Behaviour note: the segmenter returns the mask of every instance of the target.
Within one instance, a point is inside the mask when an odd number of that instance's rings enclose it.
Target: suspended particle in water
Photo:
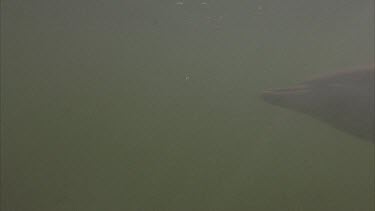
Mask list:
[[[258,6],[257,7],[257,11],[261,13],[263,11],[263,7],[264,6],[260,5]]]

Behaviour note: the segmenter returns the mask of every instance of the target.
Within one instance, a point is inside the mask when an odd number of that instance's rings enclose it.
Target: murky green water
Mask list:
[[[258,97],[261,90],[271,87],[281,87],[332,70],[373,63],[374,49],[374,6],[372,0],[284,1],[229,1],[219,0],[197,1],[84,1],[29,1],[3,0],[1,11],[1,112],[2,210],[11,211],[89,210],[174,211],[186,210],[329,211],[374,211],[374,145],[357,139],[304,115],[268,105]]]

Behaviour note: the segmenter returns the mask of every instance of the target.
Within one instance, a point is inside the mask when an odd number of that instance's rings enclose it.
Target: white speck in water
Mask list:
[[[207,5],[209,3],[205,2],[201,2],[202,5]]]
[[[190,75],[186,75],[185,78],[185,80],[190,80]]]
[[[258,11],[262,11],[263,10],[263,6],[261,5],[260,4],[257,8]]]
[[[180,1],[181,2],[176,2],[176,5],[183,5],[184,3]]]

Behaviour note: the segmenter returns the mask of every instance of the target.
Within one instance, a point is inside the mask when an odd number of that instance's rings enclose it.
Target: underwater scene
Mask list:
[[[1,210],[8,211],[238,211],[368,211],[375,210],[374,110],[374,2],[370,0],[267,1],[263,0],[152,0],[98,1],[78,0],[54,1],[36,0],[32,1],[2,0],[1,8]]]

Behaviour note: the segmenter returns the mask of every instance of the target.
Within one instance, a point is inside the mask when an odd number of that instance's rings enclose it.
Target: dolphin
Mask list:
[[[293,110],[302,113],[306,114],[329,124],[334,127],[367,141],[375,143],[375,119],[374,94],[375,86],[374,82],[375,78],[375,65],[368,67],[363,67],[348,71],[344,71],[319,77],[300,83],[295,86],[287,88],[274,89],[264,90],[261,96],[264,100],[270,104]]]

